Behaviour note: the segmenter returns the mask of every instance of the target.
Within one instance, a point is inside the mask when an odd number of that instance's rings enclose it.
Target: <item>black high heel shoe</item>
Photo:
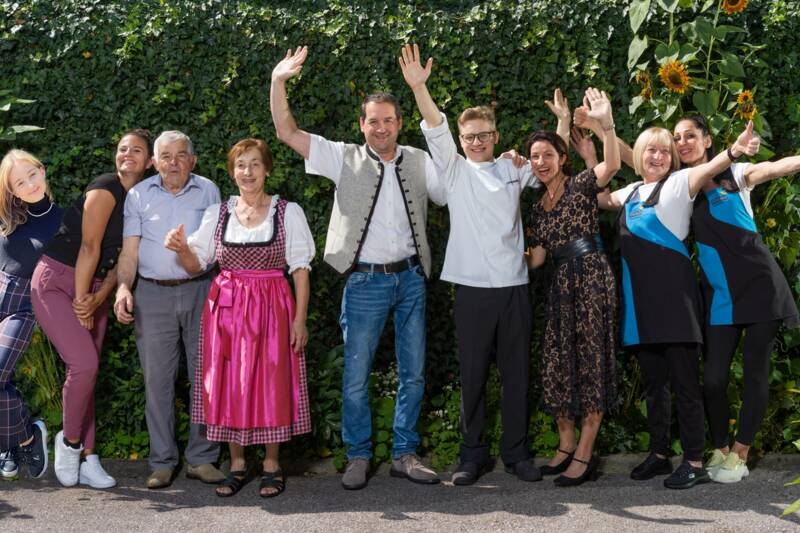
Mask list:
[[[578,486],[589,480],[594,481],[599,477],[599,473],[597,469],[599,464],[599,456],[593,455],[588,462],[577,458],[573,456],[572,460],[587,465],[587,467],[583,474],[576,478],[566,476],[562,474],[554,480],[554,484],[561,487]]]
[[[567,455],[567,456],[563,461],[558,464],[554,466],[546,465],[539,467],[540,471],[543,476],[554,475],[563,473],[568,467],[573,458],[575,451],[569,452],[559,448],[558,451]]]

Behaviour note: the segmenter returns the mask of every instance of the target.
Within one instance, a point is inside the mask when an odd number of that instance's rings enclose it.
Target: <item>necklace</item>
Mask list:
[[[551,205],[552,204],[556,195],[564,184],[565,179],[559,179],[559,182],[554,191],[551,193],[549,189],[546,189],[546,192],[550,200]]]
[[[26,211],[28,215],[38,218],[47,215],[52,209],[54,204],[50,202],[50,205],[47,210],[42,213],[38,214],[33,213],[28,209],[26,207]]]
[[[249,222],[252,216],[262,207],[263,207],[261,198],[260,197],[256,205],[251,207],[247,207],[242,201],[243,208],[241,214],[246,222]],[[244,210],[247,209],[247,211]]]

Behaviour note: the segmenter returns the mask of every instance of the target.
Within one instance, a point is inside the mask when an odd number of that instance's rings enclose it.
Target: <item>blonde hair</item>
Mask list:
[[[457,122],[460,128],[467,122],[473,120],[485,120],[491,124],[492,129],[496,129],[496,121],[495,114],[492,108],[487,106],[478,106],[465,109],[458,118]]]
[[[644,171],[642,161],[644,153],[648,145],[654,145],[666,147],[669,149],[671,157],[670,173],[677,171],[680,167],[680,159],[676,144],[675,145],[673,134],[664,128],[656,127],[651,127],[642,132],[638,137],[633,148],[633,160],[635,173],[640,176],[644,176]]]
[[[15,164],[21,162],[27,162],[43,170],[44,166],[39,159],[24,150],[12,149],[5,155],[0,163],[0,235],[8,236],[20,225],[24,224],[27,220],[27,204],[13,194],[10,179],[11,172]],[[53,198],[48,184],[45,191],[52,202]]]

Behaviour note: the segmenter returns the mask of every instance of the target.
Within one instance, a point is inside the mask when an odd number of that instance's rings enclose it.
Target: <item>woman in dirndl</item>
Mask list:
[[[193,400],[192,421],[206,424],[209,440],[229,443],[231,457],[230,475],[215,489],[219,497],[232,496],[243,487],[246,477],[245,446],[263,444],[266,449],[259,492],[261,497],[275,497],[285,490],[285,478],[278,461],[279,444],[311,430],[303,349],[308,339],[306,324],[309,290],[310,263],[315,253],[313,238],[302,210],[298,205],[264,192],[265,177],[272,171],[272,156],[265,142],[257,139],[245,139],[233,146],[228,155],[228,168],[240,193],[206,209],[200,228],[187,239],[182,226],[170,231],[164,245],[175,253],[188,273],[202,272],[210,263],[217,262],[220,270],[212,284],[202,315],[197,386]],[[287,272],[293,278],[296,302],[287,279]]]

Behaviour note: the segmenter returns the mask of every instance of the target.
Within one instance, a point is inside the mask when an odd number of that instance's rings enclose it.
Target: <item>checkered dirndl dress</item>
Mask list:
[[[232,442],[243,446],[283,442],[311,430],[304,353],[291,350],[289,339],[295,304],[286,276],[284,215],[287,202],[277,198],[273,221],[273,234],[269,241],[257,243],[233,243],[225,241],[224,237],[233,205],[231,201],[221,204],[215,235],[215,258],[221,271],[212,283],[202,314],[199,355],[192,407],[192,422],[206,424],[208,440]]]

